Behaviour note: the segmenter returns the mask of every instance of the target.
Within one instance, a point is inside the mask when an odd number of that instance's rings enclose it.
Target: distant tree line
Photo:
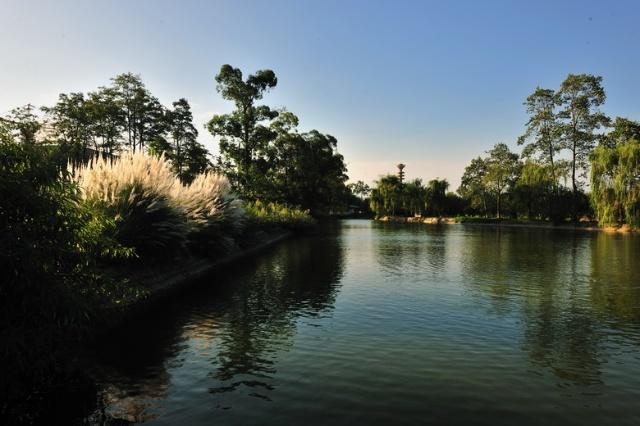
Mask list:
[[[377,215],[470,215],[535,219],[559,222],[593,216],[603,225],[615,225],[628,224],[635,227],[640,226],[640,123],[619,116],[613,121],[599,110],[606,99],[601,77],[585,74],[569,74],[557,90],[538,88],[524,102],[529,118],[524,133],[516,142],[524,147],[520,154],[511,152],[506,144],[498,143],[483,156],[476,157],[465,169],[457,195],[434,191],[432,184],[422,187],[420,180],[403,184],[396,176],[390,175],[381,178],[371,192],[370,206]],[[591,170],[590,193],[586,192],[586,177]],[[434,198],[434,193],[439,194],[441,205]]]
[[[441,216],[455,213],[458,207],[459,199],[455,194],[446,192],[450,184],[445,180],[433,179],[425,185],[420,178],[404,183],[399,176],[390,174],[380,178],[370,193],[369,203],[372,211],[379,216],[395,216],[400,215],[423,216]]]

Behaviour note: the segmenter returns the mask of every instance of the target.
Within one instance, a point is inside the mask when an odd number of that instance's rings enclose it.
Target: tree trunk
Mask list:
[[[576,172],[576,146],[574,141],[572,156],[572,187],[573,191],[572,202],[572,219],[575,226],[578,222],[577,211],[577,195]]]

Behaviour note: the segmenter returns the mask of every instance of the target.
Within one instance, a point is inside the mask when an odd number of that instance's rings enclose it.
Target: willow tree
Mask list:
[[[619,225],[625,223],[635,228],[640,227],[640,142],[636,139],[632,138],[625,140],[620,140],[614,146],[602,145],[595,149],[591,157],[591,201],[600,225]]]
[[[426,203],[425,201],[426,197],[426,188],[424,187],[420,178],[417,178],[402,185],[404,210],[414,216],[421,216]]]
[[[545,217],[545,209],[550,213],[550,203],[548,202],[552,194],[557,195],[556,188],[557,182],[555,178],[552,179],[551,165],[537,162],[529,159],[524,163],[519,177],[515,184],[513,192],[518,212],[524,211],[529,219],[536,216],[541,217]]]
[[[429,211],[439,217],[442,216],[447,206],[447,201],[446,192],[449,186],[447,179],[434,179],[427,182],[426,191],[425,204]]]
[[[378,217],[388,215],[395,215],[402,206],[402,184],[398,176],[394,175],[387,175],[380,178],[376,183],[376,187],[371,190],[370,207]]]

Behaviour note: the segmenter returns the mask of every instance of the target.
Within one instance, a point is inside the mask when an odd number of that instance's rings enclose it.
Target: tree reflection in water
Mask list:
[[[532,229],[461,226],[398,225],[347,220],[336,231],[287,242],[262,255],[205,280],[197,290],[173,301],[112,339],[100,353],[104,360],[95,375],[104,390],[103,407],[96,412],[94,424],[114,417],[130,421],[158,420],[194,424],[239,424],[326,423],[323,415],[338,421],[392,424],[398,413],[415,415],[406,419],[439,419],[455,411],[460,424],[474,423],[481,417],[489,424],[538,424],[540,419],[527,420],[534,409],[551,419],[560,414],[566,424],[596,424],[621,412],[621,406],[640,419],[636,407],[640,336],[639,237]]]
[[[640,252],[639,239],[626,236],[614,236],[601,233],[578,233],[568,236],[563,232],[532,229],[509,229],[488,228],[476,230],[466,238],[462,263],[469,290],[482,301],[490,300],[489,309],[498,315],[521,311],[523,327],[523,349],[528,352],[532,364],[553,373],[561,389],[575,385],[600,385],[607,343],[605,339],[612,333],[601,325],[608,324],[613,328],[639,326],[639,312],[634,307],[640,299],[640,289],[630,278],[640,276],[640,263],[633,261],[634,255]],[[598,392],[596,388],[591,388],[589,392]]]
[[[163,409],[153,402],[165,396],[171,377],[170,370],[181,367],[188,357],[203,360],[203,376],[214,383],[207,388],[214,395],[219,408],[225,408],[223,394],[231,394],[233,398],[245,395],[269,400],[269,392],[275,389],[273,377],[277,370],[278,356],[289,347],[296,332],[296,320],[307,317],[320,317],[330,315],[343,271],[343,249],[337,234],[340,228],[328,225],[323,236],[306,237],[290,240],[255,258],[235,265],[223,274],[214,274],[201,282],[195,291],[181,297],[117,334],[99,349],[102,365],[94,375],[103,390],[100,407],[93,416],[92,423],[102,423],[106,418],[137,422],[145,421],[161,415]]]

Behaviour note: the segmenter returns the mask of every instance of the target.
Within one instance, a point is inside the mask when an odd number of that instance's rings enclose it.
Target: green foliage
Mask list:
[[[100,306],[115,302],[126,294],[99,275],[95,268],[97,251],[109,256],[126,256],[127,252],[121,252],[100,237],[103,223],[82,205],[76,185],[68,179],[53,149],[28,143],[1,143],[0,148],[0,226],[3,230],[0,240],[0,267],[4,273],[0,284],[0,339],[3,343],[0,353],[0,400],[5,402],[24,397],[35,387],[46,385],[60,370],[60,354],[64,352],[67,344],[85,335]],[[0,406],[0,415],[9,408]]]
[[[237,108],[232,113],[214,116],[208,124],[209,131],[220,138],[220,152],[224,160],[219,165],[231,181],[234,188],[239,191],[245,198],[254,199],[260,195],[259,188],[260,181],[265,171],[267,145],[277,136],[263,123],[276,117],[278,113],[265,105],[255,105],[268,90],[276,86],[278,80],[272,70],[261,70],[244,80],[240,70],[229,65],[222,65],[220,72],[216,76],[217,90],[224,98],[233,102]]]
[[[192,122],[193,118],[190,106],[186,99],[182,98],[173,103],[173,110],[167,112],[167,119],[171,138],[173,142],[172,149],[166,151],[170,160],[172,161],[174,171],[183,182],[190,182],[199,174],[204,172],[207,168],[209,164],[207,157],[207,151],[202,144],[197,141],[198,132]]]
[[[466,167],[462,177],[460,186],[457,191],[463,199],[467,201],[468,207],[470,213],[488,215],[494,202],[493,198],[486,187],[485,182],[488,171],[488,164],[485,158],[477,157]]]
[[[580,170],[586,171],[590,154],[598,137],[594,132],[601,127],[609,124],[609,118],[599,111],[599,107],[606,101],[606,95],[602,85],[602,77],[585,74],[569,74],[562,83],[558,93],[562,109],[558,112],[558,116],[562,121],[560,127],[563,147],[569,150],[571,155],[571,175],[573,192],[576,198],[580,186],[579,178]],[[577,206],[578,199],[574,198],[573,203],[573,220],[577,221],[578,217]]]
[[[368,197],[371,192],[371,188],[364,181],[358,180],[357,182],[353,183],[347,185],[352,194],[360,198],[360,199],[364,199]]]
[[[511,152],[506,144],[496,144],[489,152],[487,157],[483,158],[479,157],[473,160],[465,169],[458,192],[467,202],[471,213],[488,215],[494,211],[499,218],[502,213],[503,202],[505,195],[511,190],[519,176],[521,165],[518,159],[518,155]],[[495,211],[491,206],[495,206]]]
[[[640,142],[640,122],[621,117],[616,117],[612,124],[612,129],[603,140],[603,144],[609,147],[615,147],[620,142],[625,142],[632,139]]]
[[[371,190],[370,207],[377,217],[390,216],[420,216],[425,215],[440,216],[452,210],[455,204],[448,204],[449,201],[456,203],[456,199],[445,194],[449,185],[446,180],[433,179],[425,187],[420,179],[415,179],[404,184],[397,175],[387,175],[380,178],[376,183],[376,187]]]
[[[415,179],[402,185],[400,189],[401,193],[401,201],[403,209],[408,214],[415,216],[421,216],[429,202],[427,199],[427,191],[422,184],[421,179]]]
[[[244,207],[249,228],[279,227],[290,229],[304,229],[312,226],[316,223],[308,211],[272,202],[266,203],[257,200],[253,202],[245,202]]]
[[[36,141],[36,135],[42,127],[42,123],[35,113],[35,107],[28,103],[27,105],[13,109],[4,117],[0,119],[0,142],[6,143],[15,141],[27,144],[34,144]]]
[[[281,124],[282,120],[274,120],[274,126],[278,135],[270,150],[270,165],[268,173],[265,177],[266,183],[270,188],[264,191],[266,200],[293,205],[298,205],[308,210],[315,216],[323,216],[341,208],[348,193],[345,183],[347,179],[346,170],[343,157],[337,151],[337,140],[330,135],[326,135],[314,130],[301,134],[293,129],[285,129]],[[286,116],[291,113],[286,112],[281,115]]]
[[[446,194],[449,184],[446,180],[441,180],[435,179],[429,181],[425,190],[425,205],[429,214],[440,217],[448,208],[447,203],[448,199]]]
[[[93,142],[92,116],[83,93],[72,93],[70,94],[60,94],[58,102],[55,106],[48,108],[46,107],[42,108],[48,115],[51,123],[53,131],[51,136],[60,144],[70,147],[74,153],[74,159],[79,161],[87,157],[87,150]]]
[[[554,188],[555,184],[553,168],[551,165],[543,165],[531,160],[527,160],[522,167],[520,175],[517,180],[513,189],[513,194],[515,206],[517,213],[526,215],[527,219],[542,219],[550,216],[550,206],[556,193]]]
[[[560,103],[559,94],[552,90],[548,89],[544,89],[537,87],[533,94],[528,97],[525,103],[527,112],[530,116],[525,133],[518,140],[518,145],[526,144],[522,153],[522,157],[529,158],[535,154],[539,154],[539,159],[543,165],[548,165],[554,191],[557,192],[557,183],[558,175],[556,169],[556,156],[562,149],[560,137],[561,127],[555,109]]]
[[[344,209],[349,193],[345,185],[347,179],[344,159],[337,151],[337,140],[332,136],[313,130],[303,133],[297,132],[298,117],[285,110],[276,111],[265,105],[257,105],[267,91],[277,85],[277,79],[272,70],[262,70],[244,80],[241,70],[224,64],[216,78],[217,88],[224,98],[233,102],[236,109],[228,114],[214,116],[208,124],[209,131],[219,139],[220,155],[215,167],[229,178],[234,189],[242,195],[244,199],[302,206],[316,216],[328,215]]]
[[[603,145],[596,148],[591,157],[592,172],[591,177],[591,199],[598,221],[603,225],[619,225],[625,223],[635,228],[640,228],[640,143],[637,139],[619,140],[615,146],[611,147]]]
[[[485,178],[485,185],[488,191],[493,194],[496,200],[496,214],[499,219],[501,215],[501,203],[504,193],[512,187],[517,179],[519,174],[521,165],[518,160],[518,155],[510,151],[506,144],[501,143],[496,145],[488,152],[489,156],[486,161],[487,166]]]
[[[143,83],[140,76],[128,73],[119,75],[112,79],[112,84],[87,94],[80,93],[60,94],[57,103],[51,107],[43,107],[50,125],[49,139],[64,148],[70,160],[77,164],[86,163],[98,154],[113,159],[123,148],[133,152],[146,150],[156,155],[165,155],[172,163],[173,169],[183,182],[189,183],[196,175],[205,171],[210,166],[207,150],[197,140],[198,133],[193,124],[193,117],[188,101],[182,98],[172,104],[173,109],[166,108],[150,92]]]
[[[389,215],[394,216],[400,213],[402,205],[402,184],[399,178],[395,175],[387,175],[380,178],[376,183],[376,187],[372,189],[370,199],[370,207],[377,217],[387,216]]]

